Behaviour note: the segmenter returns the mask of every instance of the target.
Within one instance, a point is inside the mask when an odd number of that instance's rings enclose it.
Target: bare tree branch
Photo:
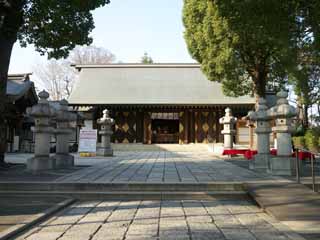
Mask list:
[[[82,47],[78,46],[70,53],[70,57],[66,60],[50,60],[44,65],[35,67],[34,71],[36,75],[50,94],[52,100],[60,100],[64,98],[67,99],[71,95],[74,85],[78,78],[78,74],[72,66],[71,68],[71,64],[106,64],[115,61],[115,56],[111,52],[106,49],[93,46],[86,47]]]

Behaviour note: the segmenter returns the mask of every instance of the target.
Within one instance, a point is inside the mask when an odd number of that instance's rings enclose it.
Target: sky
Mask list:
[[[167,63],[172,62],[181,62],[185,63],[194,62],[188,52],[183,36],[182,9],[184,0],[111,0],[111,3],[102,8],[96,9],[93,13],[96,27],[91,34],[93,38],[93,45],[106,48],[116,56],[116,61],[126,62],[130,63],[135,62],[139,62],[145,51],[153,58],[154,62],[163,62]],[[40,66],[47,61],[46,57],[39,55],[30,44],[27,48],[21,48],[17,42],[13,49],[10,66],[9,73],[22,73],[33,72],[36,66]]]

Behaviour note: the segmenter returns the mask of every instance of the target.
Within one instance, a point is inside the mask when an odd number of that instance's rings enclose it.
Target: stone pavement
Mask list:
[[[215,199],[208,201],[174,201],[170,200],[162,201],[99,201],[79,202],[52,217],[47,221],[33,228],[17,239],[36,240],[42,239],[51,240],[93,240],[124,239],[128,240],[133,239],[141,240],[146,239],[186,239],[190,240],[200,239],[223,240],[296,240],[303,239],[278,221],[264,213],[258,208],[250,202],[244,199],[232,200]]]
[[[302,184],[292,183],[250,183],[247,187],[250,194],[261,207],[268,213],[275,217],[280,221],[288,226],[298,232],[307,239],[320,240],[320,195],[311,191],[311,190]]]
[[[13,233],[19,229],[26,227],[41,218],[45,215],[50,212],[56,211],[61,208],[68,203],[72,201],[65,197],[58,196],[50,197],[35,195],[16,195],[0,194],[0,239]]]
[[[121,182],[143,182],[158,183],[162,182],[171,183],[175,183],[179,182],[186,183],[206,182],[219,181],[242,182],[263,180],[264,181],[268,180],[287,181],[282,178],[261,173],[257,173],[243,168],[227,162],[211,153],[207,152],[171,152],[167,151],[149,152],[126,152],[117,152],[114,157],[104,158],[104,160],[89,167],[64,176],[57,179],[56,182],[82,182],[98,183]],[[88,162],[92,161],[97,162],[98,157],[86,159]]]

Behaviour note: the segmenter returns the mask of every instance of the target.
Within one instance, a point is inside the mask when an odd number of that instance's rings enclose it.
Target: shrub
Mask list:
[[[295,127],[295,129],[293,133],[293,136],[297,137],[302,136],[304,136],[306,132],[306,130],[302,124],[297,124]]]
[[[306,131],[305,138],[305,144],[307,148],[311,151],[313,151],[318,152],[319,150],[319,129],[314,128]]]
[[[297,136],[299,137],[294,137],[292,138],[294,147],[297,148],[304,148],[306,147],[305,143],[305,139],[304,136]]]

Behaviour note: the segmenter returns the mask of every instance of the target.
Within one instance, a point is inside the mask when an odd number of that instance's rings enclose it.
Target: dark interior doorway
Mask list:
[[[152,133],[152,143],[179,143],[179,119],[173,119],[175,118],[169,119],[164,119],[154,118],[151,123]]]

